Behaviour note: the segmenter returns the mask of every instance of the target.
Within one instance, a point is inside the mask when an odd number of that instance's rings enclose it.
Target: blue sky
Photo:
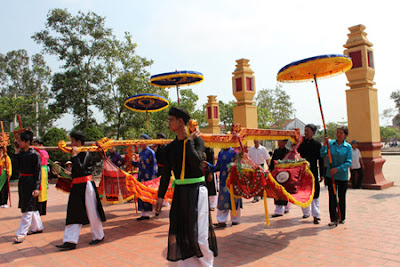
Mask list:
[[[66,8],[74,15],[80,10],[84,12],[91,11],[106,17],[106,23],[121,40],[126,31],[131,33],[138,46],[137,54],[155,61],[149,72],[155,74],[177,70],[191,70],[203,72],[205,82],[191,87],[200,97],[199,104],[206,103],[207,95],[216,94],[218,99],[226,102],[234,99],[232,92],[232,73],[235,68],[235,59],[249,58],[251,67],[254,72],[257,90],[276,87],[276,75],[280,68],[293,61],[322,54],[342,54],[348,33],[348,27],[360,24],[365,25],[368,39],[374,44],[375,77],[380,113],[385,109],[395,107],[389,93],[398,89],[398,65],[400,58],[398,47],[400,37],[397,33],[400,25],[397,8],[381,1],[258,1],[250,0],[244,1],[234,0],[194,1],[162,0],[153,1],[119,0],[111,1],[97,0],[2,1],[0,3],[0,34],[2,38],[0,45],[0,53],[18,49],[26,49],[30,55],[41,52],[41,47],[30,38],[34,33],[44,29],[48,11],[53,8]],[[320,80],[319,85],[326,121],[331,122],[347,120],[345,93],[347,80],[344,74],[332,78]],[[294,84],[283,84],[283,88],[290,96],[296,110],[296,117],[306,123],[321,124],[314,83],[296,83]],[[57,126],[69,129],[73,126],[71,116],[65,116],[57,122]],[[47,61],[54,71],[58,71],[58,64],[54,56],[46,56]],[[176,99],[175,90],[170,90],[170,98]]]

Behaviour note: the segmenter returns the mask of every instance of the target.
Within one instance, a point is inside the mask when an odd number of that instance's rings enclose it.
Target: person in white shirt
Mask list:
[[[357,147],[358,145],[356,140],[352,140],[351,142],[352,148],[352,163],[350,167],[351,177],[352,188],[355,189],[361,189],[361,185],[363,176],[363,171],[365,168],[360,151]]]
[[[270,157],[270,156],[266,148],[260,144],[260,140],[254,140],[254,146],[250,147],[248,154],[251,160],[262,168],[264,169],[264,164],[266,163],[268,168],[268,165]],[[260,200],[260,196],[255,196],[253,201],[252,202],[252,203],[256,203]]]

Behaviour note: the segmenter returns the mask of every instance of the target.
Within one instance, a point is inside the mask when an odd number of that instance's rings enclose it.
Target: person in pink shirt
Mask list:
[[[37,139],[34,142],[34,146],[38,148],[39,150],[38,152],[40,156],[41,162],[41,181],[39,194],[38,199],[38,209],[41,216],[46,215],[47,200],[47,196],[48,174],[48,162],[49,156],[47,151],[40,148],[43,148],[44,144],[41,140]]]

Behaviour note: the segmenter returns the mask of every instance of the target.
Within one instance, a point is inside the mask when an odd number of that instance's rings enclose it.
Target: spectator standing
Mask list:
[[[345,141],[348,134],[348,128],[344,126],[337,128],[336,136],[336,140],[329,140],[327,136],[325,139],[325,146],[322,147],[320,153],[322,158],[328,154],[327,145],[329,141],[332,160],[332,164],[329,164],[326,173],[326,182],[328,186],[329,196],[329,205],[330,221],[329,226],[337,226],[338,222],[343,224],[345,222],[346,214],[346,199],[347,183],[349,178],[348,174],[348,170],[352,163],[352,146]],[[337,195],[339,199],[339,215],[337,212],[337,199],[334,193],[332,178],[334,179]]]
[[[356,140],[352,140],[351,142],[352,150],[352,163],[350,167],[351,177],[352,188],[355,189],[361,189],[361,187],[363,176],[363,171],[365,168],[361,154],[358,148],[358,144]]]

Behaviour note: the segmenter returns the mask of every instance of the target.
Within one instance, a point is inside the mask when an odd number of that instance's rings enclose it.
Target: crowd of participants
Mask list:
[[[138,208],[141,213],[137,220],[142,221],[149,220],[154,210],[157,217],[165,203],[163,199],[170,181],[171,171],[175,177],[173,202],[170,211],[170,224],[167,259],[189,264],[199,263],[204,266],[212,266],[214,258],[217,254],[216,238],[213,228],[226,228],[230,216],[231,226],[239,225],[243,203],[241,199],[234,199],[236,214],[232,214],[232,205],[229,191],[226,185],[230,165],[237,159],[238,151],[232,148],[225,148],[219,151],[216,163],[213,149],[205,147],[199,131],[187,135],[186,128],[190,116],[183,108],[170,108],[168,124],[170,131],[176,134],[176,139],[168,145],[158,145],[154,146],[142,145],[137,147],[138,156],[130,157],[126,154],[121,156],[114,147],[109,150],[107,157],[117,168],[125,168],[129,165],[137,168],[137,178],[139,182],[144,182],[161,176],[157,202],[155,206],[138,198]],[[314,176],[314,184],[315,190],[312,203],[307,207],[302,208],[303,218],[313,217],[313,224],[319,224],[321,219],[319,205],[320,183],[324,180],[329,192],[329,202],[330,226],[335,226],[346,221],[346,193],[350,169],[353,188],[361,188],[364,165],[355,139],[350,144],[346,142],[348,131],[346,127],[338,127],[335,140],[325,139],[324,146],[313,139],[317,127],[311,123],[305,126],[304,137],[297,152],[310,163],[310,169]],[[19,174],[18,190],[19,200],[18,206],[22,213],[20,225],[16,233],[14,243],[22,243],[27,235],[43,233],[44,227],[40,217],[46,214],[46,210],[49,168],[48,163],[49,156],[40,140],[34,140],[32,131],[26,131],[20,135],[20,140],[15,146],[15,154],[11,160],[0,147],[0,159],[2,174],[0,182],[0,206],[7,209],[8,181],[14,170]],[[62,244],[56,246],[61,250],[75,249],[78,243],[80,230],[83,225],[90,224],[92,236],[91,246],[104,241],[104,233],[102,223],[107,220],[92,176],[93,158],[90,152],[78,152],[78,147],[85,145],[85,134],[73,131],[70,135],[72,148],[71,159],[64,164],[64,173],[72,177],[72,185],[67,207],[66,225]],[[249,148],[248,153],[252,161],[263,169],[273,171],[277,160],[282,160],[289,151],[287,139],[278,141],[278,146],[273,152],[268,152],[259,140],[254,140],[254,146]],[[273,217],[281,217],[290,210],[290,203],[284,200],[276,199]],[[332,164],[324,165],[328,143],[332,154]],[[209,212],[216,210],[216,222],[212,228]],[[58,176],[57,167],[53,167],[49,176]],[[156,139],[166,139],[165,133],[158,133]],[[141,134],[140,139],[148,140],[152,139],[146,134]],[[333,183],[337,188],[338,203],[334,194]],[[259,202],[260,197],[254,197],[253,203]],[[61,162],[55,161],[56,166],[61,166]],[[339,205],[339,214],[335,211]]]

